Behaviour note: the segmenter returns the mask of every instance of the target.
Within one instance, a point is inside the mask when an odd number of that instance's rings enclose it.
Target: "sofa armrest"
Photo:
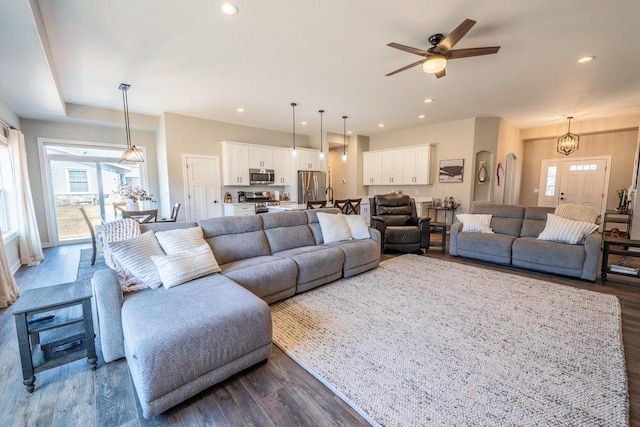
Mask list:
[[[421,232],[421,247],[427,251],[430,246],[430,223],[431,217],[423,217],[418,219],[417,224]]]
[[[121,314],[121,310],[124,298],[123,293],[117,278],[116,271],[109,269],[102,269],[95,272],[92,279],[92,283],[96,313],[96,319],[98,326],[97,330],[101,343],[101,348],[105,362],[109,362],[121,358],[125,356]]]
[[[584,245],[585,253],[585,258],[581,278],[585,280],[595,281],[597,276],[601,245],[601,236],[599,232],[594,232],[586,237]]]
[[[450,255],[456,256],[458,255],[457,250],[457,235],[461,232],[463,225],[460,221],[456,223],[452,224],[450,228],[450,242],[449,251]]]

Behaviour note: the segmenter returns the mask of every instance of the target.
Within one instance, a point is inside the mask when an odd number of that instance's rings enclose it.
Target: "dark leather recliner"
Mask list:
[[[382,251],[391,250],[410,253],[419,252],[423,249],[428,250],[430,241],[430,218],[418,218],[414,199],[406,195],[388,194],[386,195],[377,195],[370,199],[371,227],[380,231],[382,239]]]

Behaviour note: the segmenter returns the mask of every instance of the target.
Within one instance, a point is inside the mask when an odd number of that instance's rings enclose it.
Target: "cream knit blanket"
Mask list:
[[[561,204],[555,207],[555,214],[568,219],[576,221],[581,221],[596,224],[600,224],[601,220],[601,216],[600,212],[591,206],[571,204]]]

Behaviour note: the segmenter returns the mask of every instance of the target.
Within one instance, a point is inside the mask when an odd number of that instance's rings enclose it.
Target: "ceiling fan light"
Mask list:
[[[434,74],[444,70],[447,64],[447,59],[444,55],[438,54],[430,54],[427,58],[422,65],[424,72]]]

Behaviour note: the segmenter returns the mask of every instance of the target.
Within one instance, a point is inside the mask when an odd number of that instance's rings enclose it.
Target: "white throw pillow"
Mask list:
[[[487,233],[494,234],[493,230],[490,228],[490,224],[492,216],[491,214],[459,214],[455,216],[463,225],[462,232],[483,233]]]
[[[155,236],[153,231],[147,231],[141,235],[132,239],[109,243],[109,249],[113,257],[126,273],[126,285],[134,284],[143,285],[153,289],[161,286],[161,282],[156,265],[151,261],[151,256],[158,255],[165,255]]]
[[[167,289],[209,274],[220,272],[221,270],[209,246],[206,242],[199,247],[188,252],[158,256],[152,256],[151,259],[157,268],[163,286]]]
[[[200,226],[182,229],[177,229],[161,232],[156,232],[156,237],[162,248],[166,254],[174,254],[188,252],[200,247],[207,242],[203,239],[203,231]]]
[[[554,214],[547,214],[547,221],[544,229],[537,238],[541,240],[573,244],[580,244],[584,242],[585,238],[599,227],[597,224],[588,223],[588,222],[570,220]]]
[[[317,215],[323,237],[324,243],[330,243],[338,241],[348,240],[352,239],[347,221],[344,219],[344,215],[331,214],[327,213],[318,213]]]
[[[357,240],[370,238],[370,233],[369,228],[364,217],[360,215],[348,215],[338,214],[339,216],[343,216],[346,221],[352,238]]]

